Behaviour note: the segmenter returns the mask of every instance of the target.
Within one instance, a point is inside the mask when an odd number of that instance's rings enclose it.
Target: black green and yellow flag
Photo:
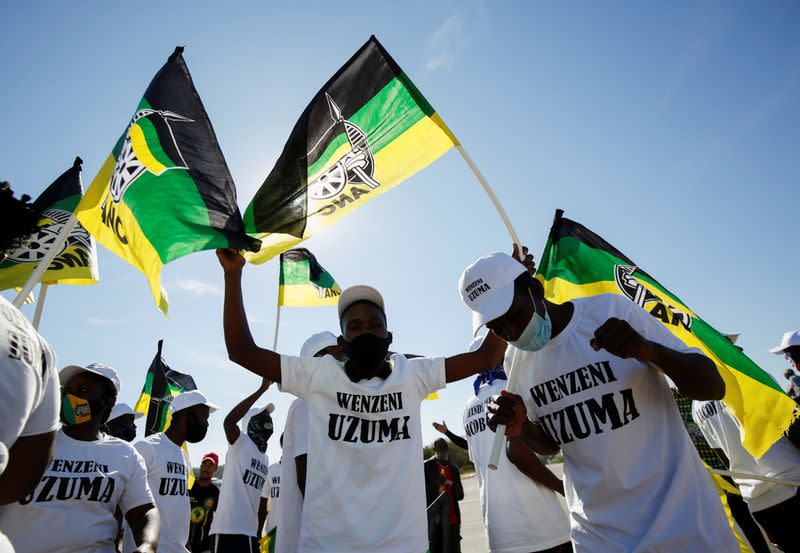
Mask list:
[[[153,296],[160,309],[166,313],[168,306],[167,297],[161,286],[160,272],[162,265],[196,251],[227,247],[258,251],[258,241],[246,235],[237,203],[234,184],[207,114],[195,88],[179,46],[150,83],[130,122],[92,183],[77,210],[78,219],[99,242],[140,270],[147,276]]]
[[[754,456],[759,457],[785,432],[794,419],[796,404],[779,387],[771,377],[738,349],[722,334],[710,326],[676,296],[621,252],[587,228],[562,216],[562,211],[558,210],[543,254],[537,277],[543,282],[547,297],[558,304],[574,298],[610,293],[626,296],[646,310],[688,346],[698,348],[715,362],[726,384],[726,394],[723,401],[733,412],[742,425],[742,443]]]
[[[336,305],[342,290],[327,270],[320,265],[314,255],[308,250],[304,248],[288,250],[280,255],[280,264],[278,306],[313,306]]]
[[[145,436],[164,431],[169,423],[169,410],[173,397],[183,392],[198,389],[191,376],[171,369],[164,361],[162,357],[163,340],[159,340],[156,354],[147,372],[143,388],[134,410],[146,414]]]
[[[324,229],[373,198],[377,197],[428,165],[458,143],[455,137],[409,78],[373,36],[319,91],[298,120],[276,164],[244,213],[246,231],[262,240],[261,250],[247,258],[254,263],[262,263]]]
[[[81,175],[82,159],[76,158],[74,164],[49,186],[42,193],[33,203],[35,209],[42,214],[40,230],[26,245],[10,254],[0,265],[0,290],[21,287],[50,249],[64,227],[68,223],[82,196]],[[93,284],[99,281],[96,248],[94,241],[86,230],[79,223],[70,234],[40,280],[46,284],[71,284],[76,285]]]

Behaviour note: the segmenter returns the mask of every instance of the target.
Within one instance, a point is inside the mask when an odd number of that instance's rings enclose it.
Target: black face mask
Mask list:
[[[247,435],[252,439],[256,446],[262,453],[266,451],[268,440],[273,433],[273,423],[271,417],[267,411],[254,416],[249,420],[247,428]]]
[[[385,359],[391,342],[391,335],[383,338],[370,333],[365,333],[360,335],[350,342],[344,341],[344,350],[348,358],[348,362],[356,369],[361,370],[373,368],[380,365]]]
[[[136,437],[136,426],[127,426],[117,430],[116,437],[124,440],[128,442],[132,442]]]
[[[201,424],[198,416],[194,414],[187,415],[186,422],[187,435],[186,440],[191,443],[197,443],[203,440],[207,434],[208,426]]]

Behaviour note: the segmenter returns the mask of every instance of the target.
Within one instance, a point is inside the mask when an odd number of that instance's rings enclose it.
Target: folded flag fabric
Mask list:
[[[313,306],[336,305],[342,290],[328,271],[321,266],[314,255],[308,250],[303,248],[286,251],[280,255],[279,289],[278,306]]]

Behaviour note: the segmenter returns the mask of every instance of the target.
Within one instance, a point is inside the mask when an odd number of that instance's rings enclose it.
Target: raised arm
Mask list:
[[[254,341],[247,320],[242,296],[241,283],[242,270],[245,263],[244,259],[237,251],[230,249],[219,249],[215,252],[224,271],[225,289],[223,319],[224,335],[229,359],[257,375],[275,382],[281,382],[280,361],[280,355],[272,351],[258,347]]]
[[[445,359],[445,367],[446,383],[454,382],[468,377],[499,364],[503,359],[507,345],[505,341],[496,336],[493,332],[489,331],[479,349],[473,352],[459,354]]]
[[[245,398],[231,410],[225,418],[223,422],[224,429],[228,443],[231,444],[235,443],[241,432],[238,425],[239,421],[245,416],[248,411],[263,394],[271,384],[269,380],[263,379],[261,384],[255,392]]]
[[[463,449],[468,450],[468,442],[464,438],[454,434],[449,429],[444,421],[441,423],[433,422],[433,427],[439,432],[445,435],[452,443],[458,447]]]

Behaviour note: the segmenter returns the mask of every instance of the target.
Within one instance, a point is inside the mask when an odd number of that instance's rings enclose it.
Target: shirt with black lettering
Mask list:
[[[279,518],[280,506],[280,497],[281,481],[282,463],[278,462],[269,466],[267,482],[262,491],[261,497],[268,500],[268,513],[263,530],[263,534],[265,535],[277,527]]]
[[[163,432],[149,436],[136,443],[135,447],[145,461],[149,482],[161,520],[158,548],[159,553],[187,553],[186,546],[188,539],[190,516],[190,505],[187,480],[191,465],[187,453],[172,441]],[[130,528],[126,528],[124,534],[123,553],[131,553],[136,548]]]
[[[470,460],[474,463],[480,488],[480,506],[490,553],[524,553],[549,549],[569,541],[569,521],[555,492],[533,480],[518,469],[505,454],[501,455],[496,470],[489,470],[488,465],[495,434],[486,424],[486,406],[490,399],[505,389],[506,380],[495,380],[492,384],[484,383],[479,389],[477,396],[473,395],[466,404],[463,419]]]
[[[603,349],[596,351],[589,345],[596,329],[612,317],[626,320],[642,337],[680,352],[699,352],[686,346],[655,317],[623,296],[606,294],[572,300],[575,312],[565,328],[537,353],[514,349],[506,358],[508,368],[515,353],[520,377],[514,391],[523,397],[531,420],[538,423],[563,451],[566,500],[571,514],[571,536],[576,552],[626,553],[636,551],[702,551],[708,553],[729,553],[738,549],[709,474],[705,470],[686,431],[663,372],[638,360],[618,358]]]
[[[258,510],[260,502],[261,492],[267,480],[267,474],[269,465],[267,455],[259,450],[246,432],[242,431],[234,443],[230,445],[226,454],[220,497],[216,514],[210,529],[210,534],[232,534],[256,537],[258,533]],[[249,416],[243,420],[242,426],[246,429]]]
[[[128,442],[109,436],[90,442],[74,440],[61,431],[57,432],[53,459],[33,492],[21,501],[0,507],[0,528],[9,538],[18,553],[114,553],[118,524],[114,514],[118,506],[123,514],[132,508],[154,503],[148,482],[144,460]]]
[[[390,359],[391,371],[387,379],[375,378],[352,382],[345,373],[343,365],[331,356],[308,358],[281,356],[282,390],[305,399],[308,406],[308,467],[298,552],[348,551],[354,553],[418,553],[427,550],[427,524],[423,474],[420,405],[424,398],[445,386],[444,358],[406,358],[395,353]]]
[[[308,408],[305,400],[296,397],[290,405],[286,417],[282,455],[280,509],[278,515],[277,533],[281,537],[276,541],[275,553],[296,553],[298,547],[304,498],[297,483],[296,457],[307,454],[308,430]]]

